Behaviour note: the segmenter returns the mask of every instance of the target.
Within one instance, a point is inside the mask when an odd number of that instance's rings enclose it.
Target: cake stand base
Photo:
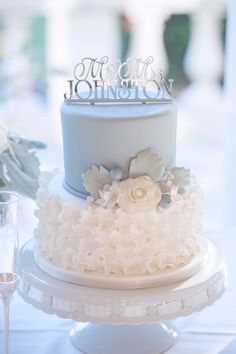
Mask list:
[[[188,279],[167,285],[143,289],[106,289],[82,286],[56,279],[42,271],[34,260],[34,242],[30,239],[22,248],[20,252],[20,277],[18,292],[25,301],[44,312],[54,314],[62,318],[73,319],[77,323],[71,331],[71,340],[75,347],[86,354],[160,354],[169,349],[175,342],[177,338],[177,333],[167,321],[180,317],[189,315],[196,311],[200,311],[211,304],[223,294],[226,284],[226,268],[223,254],[209,241],[207,264],[200,271]]]
[[[177,339],[177,333],[170,322],[161,322],[154,324],[132,325],[122,325],[118,326],[114,325],[102,324],[81,323],[75,324],[71,331],[70,336],[72,342],[75,347],[86,354],[143,354],[151,353],[159,354],[164,352],[174,345]]]

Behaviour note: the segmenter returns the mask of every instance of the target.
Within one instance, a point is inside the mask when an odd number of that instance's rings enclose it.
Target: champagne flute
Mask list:
[[[17,212],[19,196],[15,192],[0,191],[0,299],[3,305],[3,326],[4,328],[3,354],[9,354],[9,304],[18,284],[18,233]]]

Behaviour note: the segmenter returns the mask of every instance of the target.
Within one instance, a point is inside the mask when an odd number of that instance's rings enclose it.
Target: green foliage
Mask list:
[[[128,58],[126,58],[130,43],[131,37],[131,33],[130,31],[128,18],[126,16],[122,15],[120,18],[120,22],[121,40],[121,60],[122,62],[127,59]]]
[[[46,18],[41,16],[37,16],[32,22],[31,37],[32,57],[36,60],[38,65],[40,65],[41,71],[45,70],[46,66]]]
[[[188,84],[188,80],[183,70],[183,61],[184,57],[188,44],[190,36],[190,21],[189,16],[185,15],[172,15],[166,23],[164,34],[164,40],[167,54],[169,62],[169,71],[166,77],[175,78],[174,88],[176,93],[182,89]]]

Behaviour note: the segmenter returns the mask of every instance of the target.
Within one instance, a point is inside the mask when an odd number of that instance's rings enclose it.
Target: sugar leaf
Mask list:
[[[129,177],[134,178],[138,177],[139,176],[146,175],[153,179],[156,182],[158,182],[163,174],[164,170],[165,170],[165,166],[163,158],[158,155],[159,154],[154,153],[149,149],[145,149],[138,153],[136,157],[131,160],[129,173]]]
[[[108,170],[103,166],[98,167],[95,165],[93,165],[92,168],[85,172],[82,176],[83,180],[83,184],[87,192],[89,192],[92,198],[93,197],[96,201],[100,196],[99,191],[102,191],[105,185],[113,183],[112,182],[112,180],[110,176],[109,170]]]
[[[181,194],[185,192],[184,191],[187,185],[189,185],[191,178],[190,170],[183,167],[175,167],[170,170],[171,175],[170,179],[174,185],[178,187]]]

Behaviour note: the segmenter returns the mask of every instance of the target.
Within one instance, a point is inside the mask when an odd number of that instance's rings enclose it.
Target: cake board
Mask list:
[[[207,263],[201,271],[186,280],[163,286],[144,289],[118,290],[87,287],[78,285],[55,279],[41,270],[34,260],[33,240],[29,240],[21,249],[20,256],[21,263],[20,280],[18,292],[25,301],[35,307],[47,313],[55,314],[62,318],[70,318],[77,322],[72,329],[70,334],[72,342],[80,351],[90,354],[159,354],[169,349],[177,341],[177,334],[170,320],[183,316],[187,316],[210,305],[223,294],[226,284],[226,268],[223,256],[212,243],[209,243],[209,255]]]

